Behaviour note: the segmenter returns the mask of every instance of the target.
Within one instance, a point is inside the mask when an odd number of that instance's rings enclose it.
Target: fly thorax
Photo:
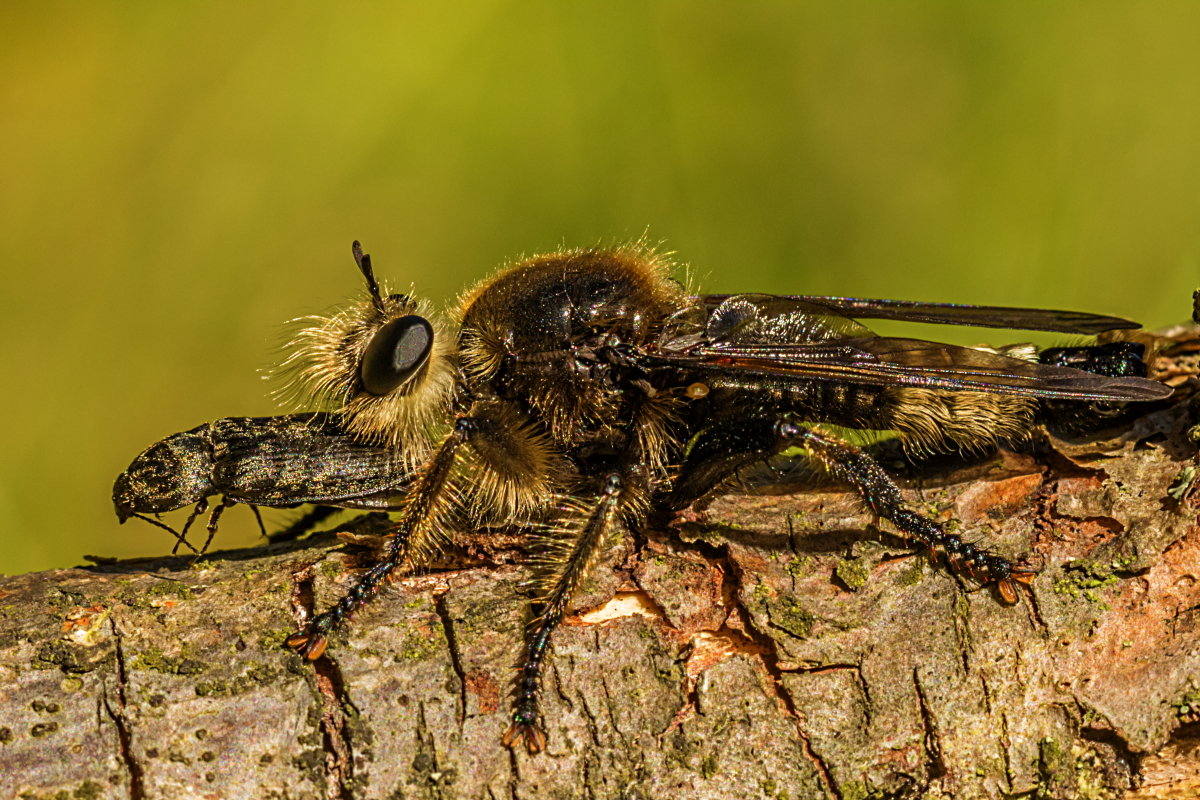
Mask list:
[[[460,350],[467,382],[488,382],[498,395],[514,398],[545,423],[557,443],[570,443],[580,430],[601,427],[620,407],[622,392],[612,370],[612,351],[625,344],[648,340],[677,304],[681,289],[665,277],[663,264],[631,249],[626,251],[572,251],[542,256],[511,266],[469,293],[463,304]]]

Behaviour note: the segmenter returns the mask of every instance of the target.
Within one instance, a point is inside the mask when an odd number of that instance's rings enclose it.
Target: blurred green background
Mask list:
[[[142,522],[117,526],[110,502],[111,481],[142,448],[170,433],[222,416],[275,413],[258,369],[273,363],[283,320],[329,307],[359,290],[348,244],[361,238],[383,276],[442,302],[510,256],[647,235],[665,242],[710,290],[841,294],[1073,308],[1128,315],[1156,327],[1186,319],[1200,267],[1200,4],[1158,4],[499,2],[442,4],[4,4],[0,11],[0,257],[4,266],[4,457],[0,467],[0,571],[10,573],[79,563],[82,555],[164,554],[168,535]],[[257,533],[248,510],[227,513],[217,546],[249,544]],[[958,340],[1022,338],[959,330]]]

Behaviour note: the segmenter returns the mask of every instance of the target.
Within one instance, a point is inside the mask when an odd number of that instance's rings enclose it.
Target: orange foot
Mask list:
[[[529,754],[537,754],[545,748],[546,740],[545,734],[534,721],[520,721],[514,720],[503,737],[503,744],[507,747],[516,747],[522,739]]]
[[[308,660],[315,660],[321,657],[327,646],[327,639],[321,635],[314,635],[307,633],[299,633],[291,636],[286,640],[286,644]]]
[[[1017,592],[1018,584],[1028,587],[1036,575],[1036,571],[1030,570],[1013,570],[1007,577],[995,583],[997,590],[1004,602],[1011,604],[1017,602]]]

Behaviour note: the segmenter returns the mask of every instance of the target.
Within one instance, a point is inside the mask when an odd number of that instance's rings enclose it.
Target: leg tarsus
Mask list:
[[[325,651],[328,643],[325,635],[306,633],[293,634],[285,641],[288,647],[295,650],[307,660],[315,660],[321,657]]]
[[[514,713],[513,721],[502,738],[503,745],[511,748],[516,747],[523,743],[530,754],[535,755],[545,749],[546,743],[546,735],[538,724],[536,710],[530,719],[518,719],[521,715],[520,711]]]

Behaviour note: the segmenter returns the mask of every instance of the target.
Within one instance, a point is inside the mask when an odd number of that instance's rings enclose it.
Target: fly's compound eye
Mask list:
[[[382,396],[390,393],[414,377],[427,362],[431,352],[434,334],[432,326],[426,319],[417,315],[409,315],[388,322],[377,331],[364,352],[359,369],[359,375],[363,388],[372,395]]]

